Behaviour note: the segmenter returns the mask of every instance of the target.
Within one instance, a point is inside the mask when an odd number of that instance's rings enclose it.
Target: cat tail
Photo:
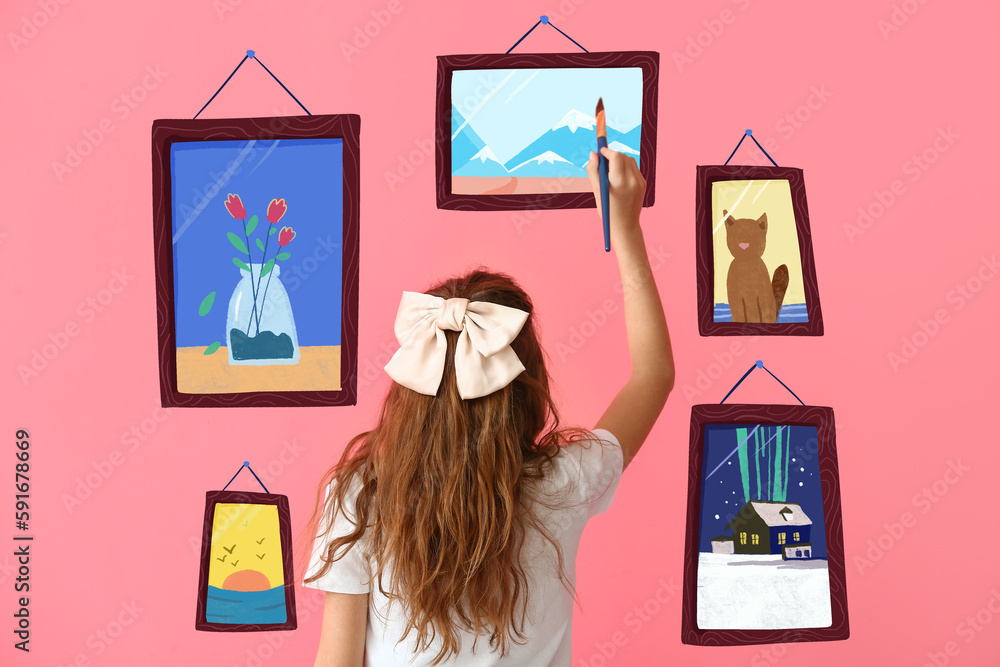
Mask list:
[[[776,312],[780,312],[783,301],[789,282],[789,273],[786,265],[784,263],[775,269],[772,280],[772,287],[775,303]]]

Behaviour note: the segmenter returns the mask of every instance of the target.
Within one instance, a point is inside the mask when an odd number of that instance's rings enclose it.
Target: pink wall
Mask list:
[[[632,2],[463,3],[448,7],[404,0],[322,3],[233,0],[159,2],[11,0],[0,9],[0,88],[5,95],[0,246],[3,343],[0,347],[7,461],[15,428],[30,428],[33,445],[32,653],[11,649],[13,548],[0,548],[4,665],[310,665],[320,629],[317,595],[300,593],[297,632],[224,636],[193,631],[204,491],[221,487],[245,458],[290,500],[296,532],[308,517],[319,472],[333,463],[349,438],[370,424],[388,380],[382,372],[399,294],[477,262],[514,273],[537,301],[564,417],[591,426],[628,370],[615,260],[603,252],[594,211],[531,213],[520,226],[510,213],[463,214],[435,209],[433,160],[419,152],[433,134],[436,54],[505,51],[546,9],[560,28],[594,50],[649,49],[661,52],[657,204],[642,217],[676,346],[679,386],[639,460],[625,475],[612,510],[589,527],[582,545],[573,665],[994,664],[1000,649],[1000,545],[992,521],[999,450],[983,415],[995,412],[998,225],[992,204],[995,124],[996,3],[845,2],[840,4],[739,2],[653,4]],[[361,390],[357,408],[159,411],[151,231],[150,121],[191,117],[251,47],[313,112],[362,115]],[[809,403],[833,406],[837,413],[852,635],[845,643],[726,649],[687,647],[678,642],[690,404],[715,401],[759,357]],[[772,143],[776,161],[805,169],[826,331],[824,338],[707,339],[697,336],[694,274],[694,165],[722,162],[747,126]],[[208,117],[295,114],[296,106],[260,68],[248,63],[204,115]],[[736,395],[745,402],[788,402],[777,384],[756,373]],[[572,49],[557,32],[540,28],[521,48],[542,51]],[[342,49],[375,14],[389,21],[348,59]],[[859,207],[875,209],[897,180],[895,200],[853,237]],[[69,173],[56,174],[52,165],[82,141],[93,147]],[[105,470],[99,487],[68,509],[65,501],[94,470]],[[609,299],[614,311],[582,341],[574,336]],[[23,379],[19,369],[45,348],[51,356],[37,374]],[[699,397],[684,396],[703,373],[715,377]],[[393,189],[385,177],[405,167],[407,176]],[[692,60],[678,67],[674,55],[690,48]],[[921,153],[933,163],[913,169]]]

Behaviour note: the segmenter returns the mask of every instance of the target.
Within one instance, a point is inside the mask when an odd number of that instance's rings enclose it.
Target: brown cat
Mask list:
[[[725,209],[723,213],[727,236],[727,246],[733,256],[728,272],[727,281],[728,298],[733,322],[775,323],[787,288],[789,279],[787,266],[782,264],[774,271],[773,278],[769,277],[767,268],[762,258],[766,244],[767,222],[766,212],[757,219],[734,219]]]

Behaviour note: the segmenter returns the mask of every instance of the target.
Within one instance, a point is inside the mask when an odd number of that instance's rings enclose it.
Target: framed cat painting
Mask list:
[[[696,197],[698,312],[699,332],[702,336],[725,335],[795,335],[818,336],[824,332],[802,169],[788,167],[711,165],[697,167]]]

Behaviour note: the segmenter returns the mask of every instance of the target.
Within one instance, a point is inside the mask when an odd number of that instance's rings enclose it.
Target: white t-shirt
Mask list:
[[[463,632],[460,655],[439,664],[451,667],[570,667],[573,600],[558,577],[554,548],[536,532],[527,537],[521,560],[530,580],[524,645],[512,644],[506,657],[490,652],[488,637],[481,637],[473,653],[473,635]],[[559,494],[567,508],[554,510],[542,506],[537,509],[551,535],[562,547],[566,577],[576,586],[576,557],[583,528],[590,518],[607,510],[611,503],[623,469],[623,453],[616,437],[606,430],[598,429],[588,438],[562,446],[553,461],[553,468],[543,481],[547,491]],[[416,633],[412,631],[409,636],[397,645],[403,630],[401,603],[397,602],[389,607],[387,598],[381,594],[377,582],[367,583],[373,569],[362,553],[362,537],[321,579],[304,585],[326,591],[357,594],[369,593],[369,610],[364,667],[428,666],[441,645],[438,637],[427,652],[415,654]],[[308,570],[309,574],[319,570],[322,564],[320,558],[331,538],[353,532],[353,525],[338,512],[332,530],[315,543]],[[346,498],[345,509],[353,522],[353,498]],[[392,583],[383,577],[383,586],[390,591]]]

